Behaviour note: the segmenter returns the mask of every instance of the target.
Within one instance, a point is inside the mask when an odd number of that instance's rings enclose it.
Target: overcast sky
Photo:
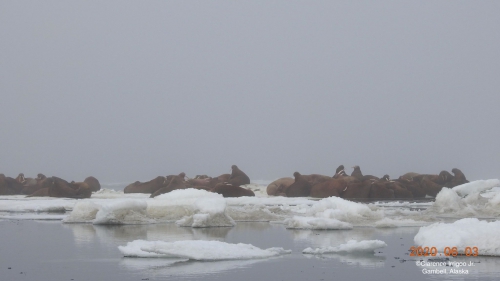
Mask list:
[[[78,181],[92,174],[102,182],[148,180],[159,175],[177,174],[182,171],[191,177],[197,174],[217,175],[229,172],[231,164],[236,164],[254,180],[292,176],[294,171],[332,175],[338,165],[344,164],[350,174],[352,165],[359,165],[364,174],[398,176],[407,172],[434,173],[459,167],[470,180],[500,178],[500,1],[136,1],[19,1],[1,0],[0,5],[0,172],[13,177],[21,172],[33,178],[39,173]]]

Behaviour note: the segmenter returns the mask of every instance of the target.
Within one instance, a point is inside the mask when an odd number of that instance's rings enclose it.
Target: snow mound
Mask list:
[[[491,189],[495,187],[500,187],[500,180],[498,179],[491,179],[489,180],[478,180],[474,181],[464,184],[452,188],[455,192],[461,196],[466,196],[473,193],[486,191]]]
[[[221,195],[203,190],[191,189],[184,189],[182,190],[177,190],[158,196],[154,199],[149,201],[148,214],[155,219],[177,220],[176,222],[179,226],[200,227],[215,227],[234,226],[235,222],[226,212],[226,201]]]
[[[147,204],[145,200],[141,200],[125,199],[126,200],[114,201],[103,201],[98,204],[90,200],[83,200],[75,204],[72,212],[62,221],[66,223],[72,223],[91,222],[94,224],[147,224],[152,222],[147,216],[146,209],[147,211]]]
[[[433,213],[446,214],[455,217],[467,217],[490,216],[496,217],[496,216],[500,215],[500,193],[489,192],[487,196],[484,196],[478,192],[469,193],[466,197],[462,197],[457,193],[455,189],[443,188],[438,194],[433,205],[427,209],[427,212]]]
[[[382,211],[372,211],[366,204],[358,203],[347,200],[337,197],[330,197],[321,200],[314,204],[306,213],[307,216],[334,219],[351,223],[362,223],[364,222],[382,219],[384,215]]]

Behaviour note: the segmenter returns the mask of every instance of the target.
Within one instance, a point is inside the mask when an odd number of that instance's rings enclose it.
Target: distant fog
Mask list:
[[[236,164],[254,180],[292,176],[293,172],[333,175],[336,167],[344,163],[349,174],[353,165],[359,165],[364,174],[398,176],[407,172],[438,173],[442,170],[461,169],[470,180],[500,177],[500,30],[500,1],[140,1],[5,1],[0,1],[0,129],[0,173],[13,177],[21,172],[32,178],[41,173],[78,181],[92,174],[102,182],[148,180],[160,175],[184,173],[191,177],[197,174],[217,175],[230,172],[231,165]]]

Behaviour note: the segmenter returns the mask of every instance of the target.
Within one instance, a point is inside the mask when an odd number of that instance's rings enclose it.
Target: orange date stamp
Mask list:
[[[465,247],[464,251],[459,251],[457,247],[444,247],[443,252],[444,256],[454,256],[452,257],[460,256],[475,257],[479,255],[478,247]],[[410,256],[426,257],[430,256],[433,257],[439,254],[437,247],[425,247],[417,246],[419,247],[411,246],[409,252],[410,250]]]

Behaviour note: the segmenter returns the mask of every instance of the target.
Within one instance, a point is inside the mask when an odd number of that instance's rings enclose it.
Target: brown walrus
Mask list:
[[[125,187],[124,192],[125,193],[144,193],[151,194],[163,187],[164,187],[165,177],[161,176],[159,176],[147,182],[142,183],[138,181],[135,182]]]
[[[354,169],[352,173],[351,172],[351,176],[356,178],[357,179],[361,181],[363,180],[363,175],[361,171],[359,166],[357,165],[352,167],[354,168],[352,169]]]
[[[269,184],[266,189],[268,195],[275,196],[285,196],[287,195],[283,192],[294,182],[294,178],[288,177],[284,177],[286,178],[281,178],[274,181]]]
[[[441,184],[439,184],[426,177],[425,177],[421,179],[420,184],[422,188],[428,196],[436,197],[437,194],[441,191],[444,186]]]
[[[90,198],[91,191],[90,193],[87,187],[81,187],[78,185],[73,185],[62,179],[57,177],[51,177],[51,183],[48,189],[48,195],[51,197],[77,198]]]
[[[311,187],[310,193],[309,197],[321,198],[325,198],[334,196],[336,197],[340,197],[343,191],[346,187],[347,186],[347,182],[341,179],[333,179],[333,178],[329,180],[321,183],[315,184],[315,185]]]
[[[454,175],[450,182],[445,186],[453,187],[470,182],[466,179],[466,178],[462,171],[456,168],[454,168],[453,167],[452,172]]]
[[[409,199],[413,198],[413,195],[411,191],[407,189],[402,185],[398,182],[386,180],[378,180],[377,183],[382,184],[387,188],[393,190],[394,192],[394,197],[400,199]]]
[[[101,186],[99,182],[95,177],[91,176],[88,177],[84,179],[84,182],[87,183],[91,191],[93,192],[97,191],[101,189]]]
[[[0,174],[0,195],[11,195],[20,194],[21,191],[24,187],[20,182],[15,179],[10,177],[6,177],[4,174]]]
[[[15,179],[17,181],[21,183],[24,183],[25,179],[24,173],[20,173]]]
[[[369,198],[371,189],[371,185],[372,185],[374,181],[369,179],[368,179],[361,182],[362,181],[353,181],[347,182],[347,186],[342,190],[341,197],[345,199],[355,199],[358,201],[365,201]]]
[[[223,195],[223,197],[232,197],[255,196],[254,192],[252,190],[246,189],[240,186],[222,183],[220,183],[215,186],[211,191],[215,193],[217,193]]]
[[[30,194],[25,197],[47,197],[50,195],[48,194],[49,188],[42,188],[40,189],[39,189],[31,194]]]
[[[285,191],[286,196],[289,197],[308,197],[310,194],[311,188],[312,186],[310,182],[304,178],[302,176],[299,172],[294,172],[294,183],[289,186]]]
[[[335,172],[335,176],[334,174],[333,178],[338,178],[343,176],[347,176],[347,173],[346,175],[344,165],[340,165],[339,168],[338,166]]]
[[[384,182],[380,182],[374,181],[371,185],[369,196],[370,199],[391,199],[395,198],[395,195],[393,190],[386,187],[385,183]]]
[[[92,189],[88,183],[84,182],[76,182],[72,181],[70,184],[71,187],[76,190],[78,195],[76,198],[90,198],[93,190]]]
[[[184,189],[186,188],[186,184],[184,179],[185,177],[185,173],[181,173],[177,176],[174,176],[167,185],[159,189],[153,193],[151,194],[150,198],[153,198],[161,194],[167,193],[177,189]]]
[[[236,185],[238,186],[248,184],[250,184],[250,180],[248,176],[235,165],[232,165],[231,167],[232,171],[231,175],[228,181],[227,182],[232,185]]]
[[[423,198],[427,195],[425,191],[421,186],[419,181],[415,180],[412,178],[408,179],[403,177],[398,178],[400,179],[394,180],[411,192],[413,196],[413,198]]]
[[[36,180],[36,184],[32,185],[24,185],[24,187],[21,191],[21,192],[19,193],[28,195],[32,194],[38,190],[44,188],[48,188],[51,183],[52,182],[46,179],[48,178],[43,178],[45,179],[38,179]]]

